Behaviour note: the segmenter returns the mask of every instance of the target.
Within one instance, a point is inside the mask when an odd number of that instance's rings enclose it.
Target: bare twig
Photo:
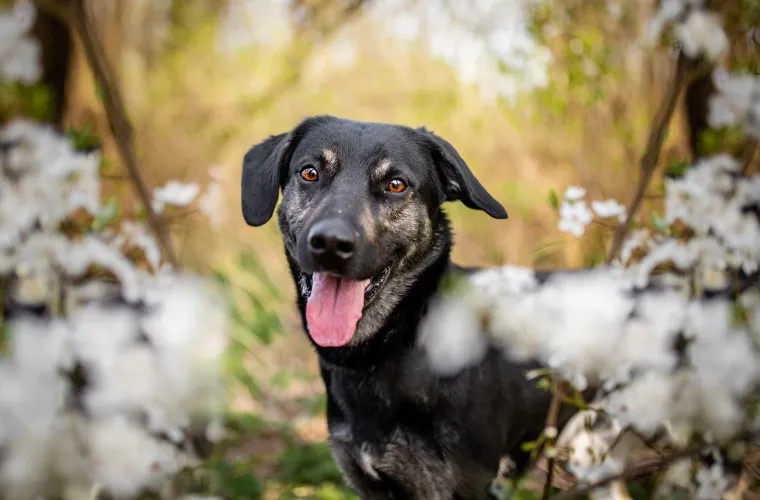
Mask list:
[[[686,448],[672,452],[671,454],[641,461],[640,463],[629,468],[618,474],[614,475],[593,483],[577,487],[571,490],[566,491],[558,495],[554,500],[569,500],[579,498],[590,493],[597,488],[603,487],[618,481],[624,481],[642,478],[660,470],[679,460],[689,458],[695,457],[707,451],[716,445],[697,444]],[[751,441],[757,438],[756,434],[744,432],[735,436],[726,442],[744,442]]]
[[[680,94],[690,81],[702,74],[705,69],[704,65],[700,64],[700,68],[697,72],[693,68],[694,62],[682,54],[679,54],[674,73],[653,123],[645,152],[640,161],[641,173],[634,197],[628,207],[625,221],[617,227],[609,253],[606,260],[608,264],[613,260],[619,251],[630,229],[631,223],[645,197],[645,193],[654,174],[666,135],[667,129],[676,108]]]
[[[558,378],[557,381],[557,387],[552,399],[546,422],[545,429],[553,429],[553,433],[551,437],[547,436],[547,441],[544,449],[549,446],[555,453],[554,445],[557,438],[557,424],[564,394],[564,382]],[[551,495],[551,491],[554,475],[554,452],[550,455],[547,455],[547,475],[542,496],[542,500],[549,500]]]
[[[746,173],[750,167],[754,158],[756,152],[759,146],[759,141],[756,139],[750,139],[745,146],[744,154],[743,154],[741,159],[742,163],[742,174]]]
[[[138,167],[132,129],[121,94],[101,42],[89,18],[84,0],[71,0],[67,2],[46,1],[41,3],[64,17],[70,24],[79,37],[84,47],[88,62],[92,70],[101,94],[107,120],[122,160],[128,172],[131,183],[146,211],[148,222],[165,252],[167,258],[174,267],[179,267],[177,255],[173,246],[168,228],[162,217],[153,210],[150,191]]]
[[[699,454],[707,448],[703,445],[691,447],[660,458],[650,459],[642,462],[616,475],[610,476],[604,479],[594,483],[569,490],[557,495],[556,500],[567,500],[579,498],[589,494],[594,490],[608,485],[616,481],[636,479],[646,476],[663,468],[678,460],[695,456]]]

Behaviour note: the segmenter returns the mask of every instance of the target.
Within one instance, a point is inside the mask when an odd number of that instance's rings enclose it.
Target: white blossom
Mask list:
[[[710,500],[722,498],[725,491],[729,485],[727,480],[724,475],[723,466],[717,463],[708,468],[702,467],[697,473],[696,478],[698,485],[698,489],[695,496],[699,500]]]
[[[570,233],[577,237],[582,236],[585,231],[587,225],[591,223],[593,219],[593,213],[588,208],[584,201],[564,201],[560,207],[559,211],[560,215],[560,219],[558,227],[561,231]]]
[[[160,441],[147,433],[145,429],[121,415],[117,415],[111,418],[102,419],[91,425],[87,442],[91,456],[93,484],[97,484],[117,498],[131,498],[145,489],[157,490],[165,479],[177,472],[183,464],[178,458],[178,452],[171,444]]]
[[[659,4],[659,8],[654,17],[650,19],[647,29],[647,35],[646,40],[650,42],[657,40],[661,35],[667,25],[673,22],[680,17],[686,8],[684,0],[662,0]]]
[[[153,206],[154,210],[159,213],[163,211],[165,205],[186,206],[190,204],[198,195],[200,191],[200,187],[196,184],[192,183],[182,183],[178,181],[169,181],[164,187],[154,189],[154,194]]]
[[[15,3],[12,9],[0,8],[0,79],[8,81],[16,81],[26,84],[35,84],[41,74],[40,56],[41,51],[38,41],[26,36],[34,23],[36,12],[34,4],[28,0],[24,0]]]
[[[444,376],[456,374],[463,369],[476,364],[483,359],[487,351],[488,343],[481,330],[479,317],[476,310],[467,304],[464,296],[457,300],[450,300],[440,307],[440,313],[433,318],[422,327],[419,332],[419,343],[425,347],[428,361],[434,370]],[[440,327],[447,324],[445,328]]]
[[[224,206],[226,199],[222,185],[217,182],[212,182],[207,187],[205,192],[198,199],[198,209],[207,216],[213,226],[217,226],[222,222],[224,214]]]
[[[8,500],[88,493],[97,485],[114,498],[129,498],[146,489],[158,490],[170,476],[197,459],[188,440],[221,435],[218,415],[223,399],[221,361],[226,345],[226,312],[217,292],[200,277],[174,273],[161,264],[160,249],[145,228],[127,219],[105,231],[89,230],[73,235],[63,233],[61,224],[83,211],[93,218],[103,211],[100,196],[99,155],[76,152],[70,141],[51,127],[19,118],[0,129],[3,151],[0,160],[0,277],[8,288],[8,303],[15,314],[3,321],[9,348],[0,361],[0,489]],[[158,194],[163,203],[186,203],[197,195],[193,187],[170,185]],[[143,248],[150,269],[142,269],[123,253],[123,244]],[[45,309],[44,317],[32,317],[30,306]],[[105,270],[109,280],[99,280]],[[0,26],[8,21],[0,15]]]
[[[119,246],[125,243],[135,246],[143,250],[146,259],[153,270],[157,270],[161,264],[161,249],[155,237],[149,232],[145,226],[128,220],[121,223],[120,232],[113,242],[114,245]]]
[[[570,201],[578,201],[585,197],[586,193],[586,189],[582,187],[576,186],[571,186],[566,189],[564,195],[564,199]]]
[[[691,58],[696,58],[701,55],[705,55],[709,59],[714,61],[727,50],[729,42],[717,19],[715,14],[699,9],[691,11],[685,21],[675,27],[675,35],[681,43],[684,53]]]
[[[713,79],[717,92],[710,98],[709,105],[708,122],[713,127],[720,127],[731,126],[740,124],[744,126],[749,134],[760,137],[760,76],[747,74],[729,74],[723,70],[716,70],[713,74]]]
[[[635,250],[642,248],[646,245],[655,243],[651,239],[651,233],[646,229],[637,229],[639,230],[632,231],[623,244],[620,251],[620,262],[624,263],[624,264],[629,262]]]
[[[592,201],[592,208],[597,215],[604,218],[616,217],[621,222],[625,221],[626,213],[626,208],[616,201],[612,199],[610,199],[603,201]]]

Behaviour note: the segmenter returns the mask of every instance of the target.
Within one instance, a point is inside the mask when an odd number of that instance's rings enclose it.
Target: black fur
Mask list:
[[[485,499],[489,481],[496,476],[502,456],[510,456],[520,472],[528,461],[519,443],[537,438],[543,427],[551,396],[524,378],[524,372],[535,366],[510,363],[498,352],[490,352],[480,364],[449,378],[433,374],[416,342],[416,330],[444,277],[471,272],[450,263],[451,235],[448,221],[441,207],[445,201],[459,200],[469,207],[479,209],[496,218],[507,218],[507,212],[483,187],[451,144],[424,129],[320,117],[304,120],[292,133],[275,136],[250,150],[244,160],[242,193],[244,218],[251,225],[262,225],[272,216],[280,188],[284,194],[278,216],[289,266],[298,290],[298,305],[307,333],[306,308],[313,272],[324,272],[323,266],[309,257],[302,240],[317,221],[338,217],[356,230],[356,256],[329,271],[351,279],[374,279],[385,269],[392,269],[366,304],[353,341],[341,347],[323,347],[314,343],[327,393],[327,416],[332,451],[348,483],[364,498]],[[390,176],[405,179],[411,188],[399,196],[380,189]],[[298,179],[304,165],[318,169],[320,180],[308,184]],[[375,178],[387,169],[393,170],[385,177]]]

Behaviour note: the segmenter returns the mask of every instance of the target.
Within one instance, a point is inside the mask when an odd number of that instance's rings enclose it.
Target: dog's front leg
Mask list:
[[[334,460],[341,471],[344,479],[349,487],[363,499],[370,500],[400,500],[409,497],[402,494],[398,491],[394,491],[394,487],[388,480],[384,480],[378,475],[368,473],[360,464],[353,452],[353,446],[352,444],[330,438],[329,443]]]

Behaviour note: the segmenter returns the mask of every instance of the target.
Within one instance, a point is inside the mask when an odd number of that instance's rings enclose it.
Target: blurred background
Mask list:
[[[602,261],[612,228],[596,223],[581,240],[558,230],[556,208],[567,185],[584,185],[596,199],[613,198],[627,205],[638,177],[638,164],[652,120],[674,64],[669,48],[647,46],[647,21],[655,7],[655,0],[469,0],[87,0],[88,15],[103,44],[132,123],[139,167],[151,187],[173,180],[201,184],[216,183],[211,222],[192,208],[168,213],[170,228],[181,260],[188,268],[211,272],[231,290],[237,327],[228,359],[231,437],[210,461],[205,489],[226,498],[350,498],[325,446],[324,399],[314,357],[296,318],[293,286],[287,272],[276,224],[254,229],[245,225],[240,213],[240,160],[249,147],[271,135],[289,130],[306,116],[325,113],[354,119],[426,126],[452,142],[487,188],[508,209],[511,219],[499,222],[455,204],[448,207],[455,233],[454,260],[465,265],[519,264],[543,268],[592,266]],[[34,29],[43,46],[44,82],[22,96],[23,109],[15,109],[0,98],[3,119],[20,112],[57,123],[80,143],[103,147],[106,190],[126,215],[139,213],[106,120],[100,90],[94,82],[80,41],[69,27],[42,10]],[[736,0],[721,7],[728,34],[738,40],[730,56],[736,64],[750,64],[758,41],[744,38],[760,17],[752,0]],[[689,94],[702,92],[709,81],[692,84],[659,161],[666,167],[697,151],[692,124],[705,114],[688,107]],[[643,215],[655,218],[662,184],[653,183]]]

